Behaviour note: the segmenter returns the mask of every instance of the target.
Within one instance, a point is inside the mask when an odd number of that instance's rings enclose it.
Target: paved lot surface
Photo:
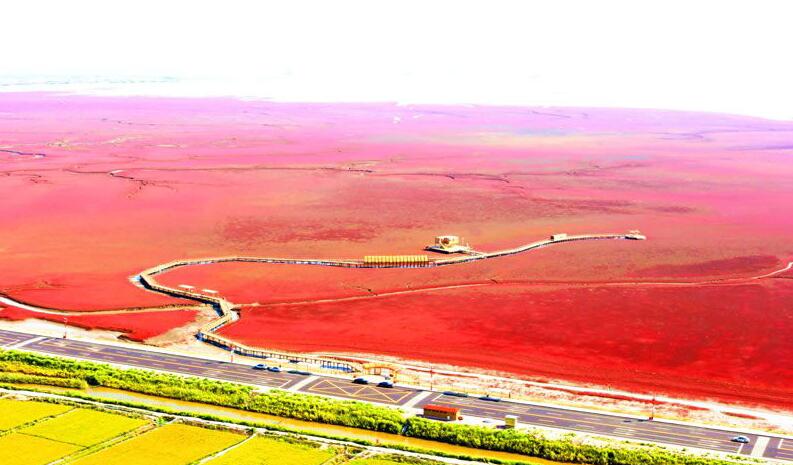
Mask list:
[[[793,461],[793,439],[770,438],[771,439],[766,450],[767,451],[765,456],[775,458],[781,460],[788,460]]]
[[[24,349],[53,354],[154,369],[183,374],[209,377],[229,381],[234,381],[286,389],[303,378],[303,376],[284,373],[274,373],[266,371],[253,370],[247,365],[176,355],[151,352],[101,344],[63,339],[47,338],[24,346]]]
[[[458,397],[432,392],[415,404],[419,408],[430,403],[456,407],[465,415],[485,418],[495,422],[502,421],[507,414],[517,415],[521,423],[644,441],[649,441],[668,444],[793,461],[793,440],[762,436],[760,442],[757,435],[732,431],[669,423],[657,420],[653,421],[638,420],[625,417],[504,401],[495,402],[472,397]],[[248,365],[114,346],[103,344],[47,337],[10,331],[0,330],[0,347],[17,346],[21,349],[45,353],[218,379],[284,389],[292,388],[301,392],[345,398],[391,405],[405,405],[418,396],[424,395],[424,391],[401,387],[387,388],[355,384],[348,380],[315,375],[311,380],[301,375],[254,370]],[[745,445],[731,442],[731,438],[738,435],[747,436],[751,442]],[[754,450],[756,444],[763,450]]]
[[[349,380],[322,377],[305,386],[301,387],[300,391],[308,393],[348,398],[353,399],[371,402],[376,402],[394,405],[402,405],[408,401],[411,397],[417,396],[418,391],[411,389],[397,387],[391,388],[381,388],[374,385],[362,385],[353,383]]]
[[[34,338],[38,336],[28,334],[20,333],[5,331],[0,331],[0,346],[7,347]]]

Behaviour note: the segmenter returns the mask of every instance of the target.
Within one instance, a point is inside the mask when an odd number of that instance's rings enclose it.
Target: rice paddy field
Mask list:
[[[320,465],[337,455],[335,449],[323,448],[303,442],[290,442],[286,440],[261,437],[253,437],[240,446],[208,462],[207,465]]]
[[[319,465],[332,461],[339,464],[346,463],[363,449],[349,450],[345,448],[286,435],[270,436],[250,435],[239,432],[174,422],[159,422],[153,417],[140,417],[84,407],[37,401],[0,398],[0,418],[4,421],[0,439],[0,465],[44,465],[57,460],[64,464],[87,465],[187,465],[200,461],[209,465]],[[381,465],[395,462],[366,459],[348,463]],[[423,460],[410,463],[430,463]]]
[[[0,463],[7,465],[43,465],[71,454],[80,450],[81,447],[71,444],[18,433],[13,433],[0,437]]]
[[[84,447],[92,446],[101,443],[148,424],[147,419],[135,418],[94,410],[82,409],[75,409],[50,420],[37,423],[30,427],[22,429],[21,432],[28,435],[69,443]]]
[[[43,465],[62,458],[66,460],[71,456],[89,451],[94,446],[116,439],[150,424],[149,420],[54,403],[3,398],[0,401],[0,422],[2,433],[0,437],[0,462],[4,465]]]
[[[38,402],[23,402],[7,399],[0,399],[0,412],[3,412],[0,416],[0,431],[7,431],[19,426],[49,417],[59,415],[71,410],[71,407],[63,405]]]
[[[136,463],[144,463],[148,465],[185,465],[204,457],[212,453],[217,452],[243,440],[245,436],[224,431],[219,431],[181,424],[170,424],[98,452],[79,459],[72,463],[79,465],[108,465]]]

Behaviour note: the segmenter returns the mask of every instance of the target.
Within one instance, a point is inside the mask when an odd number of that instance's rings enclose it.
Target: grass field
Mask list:
[[[146,420],[86,409],[75,409],[56,418],[44,421],[22,430],[22,433],[86,447],[101,443],[146,424]]]
[[[77,465],[127,465],[134,464],[157,465],[178,465],[191,463],[201,458],[230,446],[245,438],[238,434],[179,424],[167,425],[86,457],[79,459],[73,463]]]
[[[323,449],[303,443],[294,443],[282,440],[262,437],[255,437],[244,444],[213,460],[209,461],[207,465],[318,465],[332,458],[336,453],[331,449]]]
[[[81,447],[47,439],[17,433],[13,433],[8,435],[0,437],[0,464],[5,465],[40,465],[48,463],[77,451]]]
[[[47,417],[64,413],[73,408],[69,406],[42,402],[26,401],[21,401],[6,399],[0,399],[0,411],[3,415],[0,415],[0,430],[8,430],[33,421]],[[1,461],[0,463],[6,463]]]

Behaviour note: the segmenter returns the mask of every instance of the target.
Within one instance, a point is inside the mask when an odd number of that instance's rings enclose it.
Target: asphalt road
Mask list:
[[[459,408],[462,415],[469,415],[486,418],[503,419],[505,415],[516,415],[521,423],[628,438],[643,441],[650,441],[733,453],[750,454],[751,446],[757,442],[757,436],[752,434],[712,429],[657,421],[639,420],[612,415],[560,409],[502,401],[497,402],[487,401],[472,397],[464,398],[435,393],[419,403],[419,406],[430,404],[450,406]],[[730,441],[730,438],[745,434],[751,441],[748,447]]]
[[[0,347],[13,348],[44,353],[205,377],[295,391],[400,406],[413,403],[418,408],[428,404],[445,405],[459,408],[462,415],[485,418],[495,422],[502,421],[507,414],[516,415],[521,423],[642,441],[647,441],[717,451],[793,461],[793,440],[734,431],[671,423],[659,420],[649,421],[613,415],[504,401],[495,402],[472,397],[459,397],[402,387],[382,388],[371,385],[359,385],[347,380],[317,375],[310,376],[254,370],[248,365],[128,348],[0,330]],[[730,442],[731,437],[743,435],[751,439],[747,445]],[[754,451],[755,445],[763,449]]]

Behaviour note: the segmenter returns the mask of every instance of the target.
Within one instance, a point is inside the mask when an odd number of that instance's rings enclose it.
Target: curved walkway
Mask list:
[[[219,296],[203,294],[187,289],[169,287],[159,283],[155,276],[181,267],[230,262],[249,262],[275,264],[329,266],[352,268],[408,268],[445,266],[522,253],[550,245],[577,241],[614,239],[645,240],[645,236],[633,231],[627,234],[595,234],[558,237],[534,242],[514,248],[490,252],[472,251],[461,256],[430,259],[426,263],[394,264],[374,264],[356,259],[297,259],[266,257],[232,256],[177,260],[146,269],[136,277],[145,289],[174,297],[190,299],[212,308],[219,316],[202,326],[196,335],[200,340],[243,355],[258,357],[270,357],[312,363],[324,367],[354,371],[361,369],[361,364],[320,356],[311,357],[293,353],[258,349],[241,344],[217,334],[217,330],[239,318],[235,310],[241,306]],[[774,277],[793,269],[793,262],[789,262],[785,267],[765,274],[751,277],[714,279],[703,281],[676,282],[672,281],[604,282],[534,281],[526,283],[551,283],[580,285],[595,284],[606,286],[690,286],[744,283],[748,281]],[[64,310],[34,306],[0,294],[0,302],[33,312],[66,316],[75,315],[102,315],[150,312],[202,308],[196,305],[181,305],[93,311],[89,312]],[[276,303],[267,305],[294,305],[324,302],[366,299],[394,295],[429,291],[454,287],[469,287],[486,286],[492,283],[469,283],[445,286],[407,290],[335,299],[306,300],[298,302]]]
[[[400,264],[402,263],[375,264],[355,259],[296,259],[265,257],[228,256],[178,260],[155,266],[140,273],[138,277],[142,285],[149,290],[180,298],[185,298],[211,305],[218,313],[220,317],[201,327],[197,335],[198,339],[237,353],[248,356],[267,358],[278,358],[313,363],[323,367],[332,367],[350,371],[360,371],[362,364],[322,357],[311,357],[285,352],[265,350],[247,346],[217,334],[217,330],[238,318],[235,310],[240,306],[219,296],[202,294],[186,289],[169,287],[159,283],[155,276],[173,269],[188,266],[233,262],[247,262],[279,264],[329,266],[352,268],[408,268],[445,266],[521,253],[554,244],[588,240],[624,239],[633,240],[645,240],[645,236],[633,231],[626,234],[597,234],[566,236],[553,236],[549,239],[533,242],[516,248],[490,252],[475,252],[459,257],[429,260],[423,263]]]
[[[243,355],[258,357],[287,359],[316,364],[322,367],[347,371],[357,371],[362,368],[361,364],[353,362],[318,356],[312,357],[292,353],[266,350],[246,346],[217,334],[218,329],[239,318],[235,310],[240,306],[219,296],[203,294],[186,289],[169,287],[159,283],[155,276],[179,267],[230,262],[248,262],[278,264],[326,266],[352,268],[409,268],[446,266],[517,254],[554,244],[588,240],[626,239],[631,240],[644,240],[646,237],[634,231],[624,234],[557,235],[545,240],[537,241],[514,248],[491,252],[471,251],[466,254],[449,258],[435,258],[419,263],[372,263],[357,259],[296,259],[269,257],[230,256],[177,260],[155,266],[141,272],[136,278],[144,288],[170,296],[189,299],[212,307],[217,313],[219,317],[202,326],[196,336],[200,340]],[[34,306],[0,294],[0,302],[33,312],[66,316],[73,315],[84,315],[88,312],[73,311]],[[136,308],[98,311],[90,311],[90,315],[100,315],[149,312],[193,308],[198,306],[174,305],[173,306]],[[388,293],[389,295],[413,292],[421,292],[433,289],[418,289]],[[458,284],[451,287],[462,287],[488,285],[485,283]],[[355,297],[357,298],[370,298],[375,296]]]

